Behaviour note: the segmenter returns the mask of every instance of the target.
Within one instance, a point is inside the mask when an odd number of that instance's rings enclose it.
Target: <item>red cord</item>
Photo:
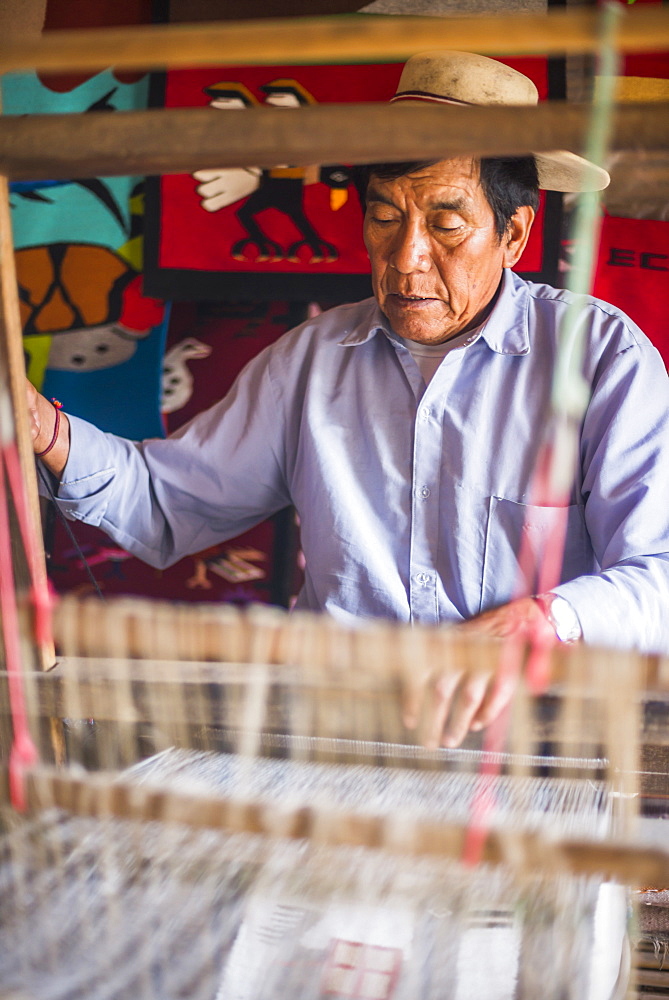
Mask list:
[[[46,448],[39,452],[35,453],[35,458],[42,458],[48,454],[55,446],[59,436],[60,420],[60,410],[62,407],[62,403],[57,400],[52,398],[51,401],[55,409],[55,421],[51,440],[50,441]]]
[[[50,594],[45,574],[39,572],[38,563],[40,557],[38,544],[33,520],[28,507],[17,445],[12,442],[4,447],[4,461],[7,471],[10,493],[13,497],[21,536],[28,564],[30,576],[31,599],[35,613],[35,641],[41,647],[53,645],[51,618],[53,601]]]
[[[519,566],[520,570],[517,597],[527,596],[528,592],[546,592],[559,583],[565,544],[567,520],[567,497],[556,497],[550,486],[550,477],[554,455],[553,444],[549,444],[542,450],[537,463],[531,493],[534,502],[557,507],[558,513],[545,538],[542,555],[532,544],[532,531],[523,530],[519,554]],[[483,743],[483,762],[479,770],[464,841],[462,861],[471,868],[481,862],[489,828],[488,818],[495,804],[491,780],[499,774],[501,767],[501,755],[506,744],[511,713],[509,704],[487,728]],[[524,671],[531,694],[537,695],[545,691],[550,679],[550,651],[558,640],[546,639],[546,631],[535,625],[528,633],[513,633],[503,641],[497,675],[502,681],[517,680],[521,673],[525,643],[529,641],[529,652]],[[531,526],[529,519],[523,528]]]
[[[38,755],[32,740],[29,727],[22,681],[18,618],[11,547],[11,541],[7,491],[4,468],[7,464],[7,456],[13,445],[2,448],[2,462],[0,466],[0,610],[3,626],[2,630],[8,680],[9,701],[13,730],[13,739],[9,763],[9,778],[10,800],[15,809],[22,811],[26,809],[25,770],[38,761]],[[22,505],[16,502],[17,509]]]

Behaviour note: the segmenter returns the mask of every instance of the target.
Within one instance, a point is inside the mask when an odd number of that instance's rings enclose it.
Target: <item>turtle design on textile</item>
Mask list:
[[[26,341],[38,336],[50,336],[47,368],[64,371],[93,371],[121,364],[133,356],[139,340],[148,336],[153,326],[162,322],[163,303],[141,295],[141,276],[117,253],[103,246],[63,242],[19,249],[15,255],[21,320]]]

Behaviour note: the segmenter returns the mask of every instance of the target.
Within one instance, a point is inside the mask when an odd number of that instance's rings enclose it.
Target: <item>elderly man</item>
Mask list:
[[[527,242],[541,187],[570,191],[605,186],[607,175],[569,153],[558,153],[516,160],[448,159],[436,162],[371,166],[362,180],[366,205],[364,236],[372,267],[374,298],[334,309],[288,333],[247,365],[227,397],[168,439],[134,443],[103,434],[79,419],[62,417],[57,428],[52,404],[32,394],[35,450],[59,482],[58,503],[68,515],[100,526],[125,548],[158,567],[235,535],[290,503],[300,515],[306,574],[298,607],[324,610],[344,620],[377,616],[419,623],[455,623],[501,636],[528,627],[561,639],[669,650],[669,383],[659,354],[631,321],[608,304],[588,299],[583,372],[592,394],[580,431],[578,463],[568,507],[531,509],[530,488],[547,418],[560,326],[571,296],[548,286],[527,284],[511,272]],[[438,52],[409,59],[398,88],[398,99],[514,104],[537,100],[530,80],[495,61],[464,53]],[[450,746],[491,720],[510,696],[497,677],[467,673],[443,681],[432,721],[432,740]],[[560,584],[548,595],[518,595],[518,553],[524,526],[547,533],[562,516],[568,522]]]

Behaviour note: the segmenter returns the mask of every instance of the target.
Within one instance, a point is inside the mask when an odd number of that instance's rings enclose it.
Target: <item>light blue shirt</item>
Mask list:
[[[167,439],[133,443],[101,432],[75,417],[71,421],[72,449],[59,491],[60,505],[70,516],[101,526],[124,548],[158,567],[239,534],[291,502],[299,515],[307,575],[297,606],[327,611],[339,618],[380,617],[424,623],[458,622],[517,596],[519,543],[530,512],[539,536],[562,513],[551,507],[528,508],[530,486],[548,410],[559,324],[570,294],[545,285],[528,284],[507,270],[490,318],[460,347],[447,354],[427,388],[415,362],[372,299],[334,309],[289,332],[249,363],[225,398]],[[580,434],[580,461],[567,514],[567,538],[561,584],[555,588],[576,610],[586,642],[669,651],[669,381],[660,355],[641,331],[613,306],[590,299],[584,373],[593,393]]]

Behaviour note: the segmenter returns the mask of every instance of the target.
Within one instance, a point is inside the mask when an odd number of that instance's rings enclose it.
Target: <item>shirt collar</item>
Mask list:
[[[492,350],[499,354],[520,356],[528,354],[530,350],[529,325],[529,292],[526,282],[508,269],[504,269],[501,284],[496,303],[481,330],[481,336]]]
[[[497,300],[490,315],[482,326],[479,334],[494,352],[505,355],[525,355],[529,353],[530,345],[528,323],[528,311],[529,297],[526,283],[508,269],[504,269],[500,289]],[[379,332],[393,336],[393,332],[385,316],[374,299],[369,299],[369,311],[353,329],[347,330],[338,344],[342,346],[357,346],[367,342]]]
[[[341,346],[357,346],[368,341],[379,332],[392,334],[392,330],[385,316],[380,309],[375,299],[370,297],[366,302],[369,308],[358,324],[351,329],[346,330],[342,339],[337,342]]]

